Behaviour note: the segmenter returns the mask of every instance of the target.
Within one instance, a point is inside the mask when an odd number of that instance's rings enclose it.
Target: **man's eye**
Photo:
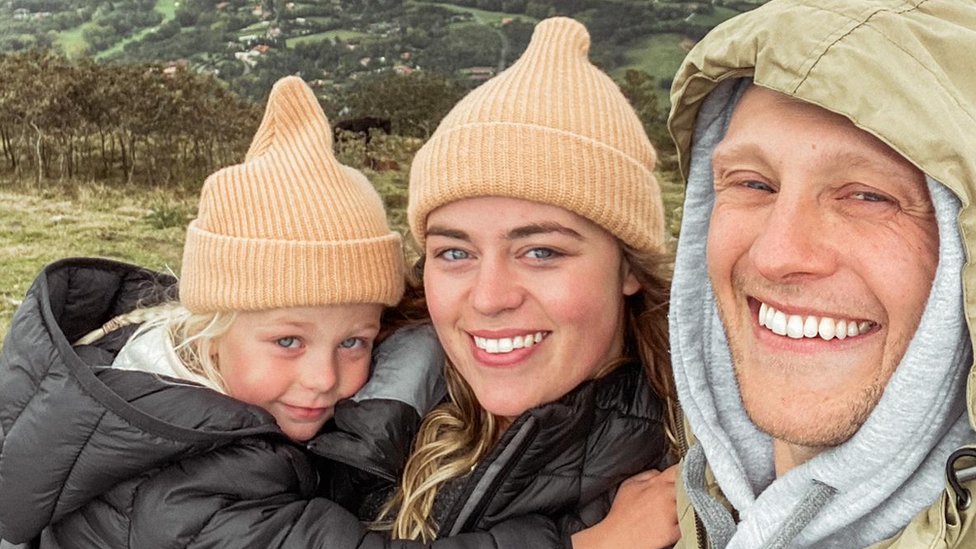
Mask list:
[[[356,337],[344,339],[341,343],[340,341],[339,347],[345,349],[352,349],[362,347],[366,345],[366,341],[362,338]]]
[[[747,180],[741,184],[746,187],[751,189],[758,190],[766,192],[775,192],[775,190],[769,185],[761,181],[753,180]]]
[[[290,349],[297,348],[302,344],[299,338],[291,336],[277,339],[275,342],[278,346]]]
[[[453,248],[442,251],[437,256],[448,261],[456,261],[466,259],[469,257],[468,253],[460,249]]]
[[[861,200],[867,202],[887,202],[891,201],[887,197],[882,194],[862,191],[850,193],[850,197],[856,200]]]

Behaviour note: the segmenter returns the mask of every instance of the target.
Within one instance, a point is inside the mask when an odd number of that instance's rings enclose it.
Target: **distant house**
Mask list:
[[[270,39],[275,39],[281,36],[282,30],[276,26],[272,26],[267,29],[266,33],[266,37]]]
[[[250,49],[251,52],[256,52],[257,55],[262,55],[267,53],[271,48],[271,46],[264,44],[259,44]]]
[[[412,58],[412,53],[408,51],[405,51],[400,54],[400,59],[404,61],[408,61]]]
[[[225,1],[217,4],[216,4],[215,8],[219,11],[224,11],[230,6],[230,2]]]
[[[260,54],[252,50],[245,52],[235,52],[234,57],[238,60],[251,67],[255,66],[260,56]]]
[[[406,65],[402,64],[395,64],[392,68],[395,73],[402,76],[407,76],[413,73],[414,69]]]
[[[31,14],[30,10],[26,8],[18,8],[14,10],[13,16],[15,20],[25,20],[30,18]]]
[[[359,60],[359,64],[364,67],[368,67],[372,60],[372,58],[370,57],[364,57]]]

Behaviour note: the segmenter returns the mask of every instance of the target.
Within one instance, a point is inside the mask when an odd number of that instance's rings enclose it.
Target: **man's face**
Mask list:
[[[933,209],[923,174],[890,148],[843,117],[759,87],[750,88],[735,109],[727,135],[713,152],[715,202],[708,239],[708,269],[734,360],[736,375],[746,411],[759,428],[785,443],[813,447],[837,446],[854,435],[872,411],[916,330],[937,266],[938,234]]]

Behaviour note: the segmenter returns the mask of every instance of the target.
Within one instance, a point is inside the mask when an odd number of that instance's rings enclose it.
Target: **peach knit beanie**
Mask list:
[[[494,196],[518,198],[561,207],[597,223],[626,244],[641,251],[661,248],[664,240],[663,209],[659,187],[653,173],[657,155],[633,109],[612,80],[588,61],[590,38],[585,26],[574,20],[558,16],[538,23],[525,52],[512,66],[467,95],[447,115],[427,143],[418,152],[411,166],[408,213],[410,229],[420,244],[424,243],[427,217],[435,208],[464,198]]]
[[[298,77],[285,77],[273,86],[263,118],[243,163],[221,169],[207,178],[203,187],[198,215],[188,226],[179,291],[181,303],[193,313],[355,303],[397,304],[403,293],[404,266],[400,235],[389,229],[380,195],[360,172],[339,164],[332,154],[332,134],[326,116],[310,88]]]

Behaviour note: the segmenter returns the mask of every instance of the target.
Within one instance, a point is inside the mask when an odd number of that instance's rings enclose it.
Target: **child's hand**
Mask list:
[[[626,480],[620,485],[609,514],[599,523],[572,536],[573,549],[604,549],[617,548],[658,549],[672,546],[680,537],[676,513],[675,484],[677,464],[663,471],[649,470],[638,474]]]

